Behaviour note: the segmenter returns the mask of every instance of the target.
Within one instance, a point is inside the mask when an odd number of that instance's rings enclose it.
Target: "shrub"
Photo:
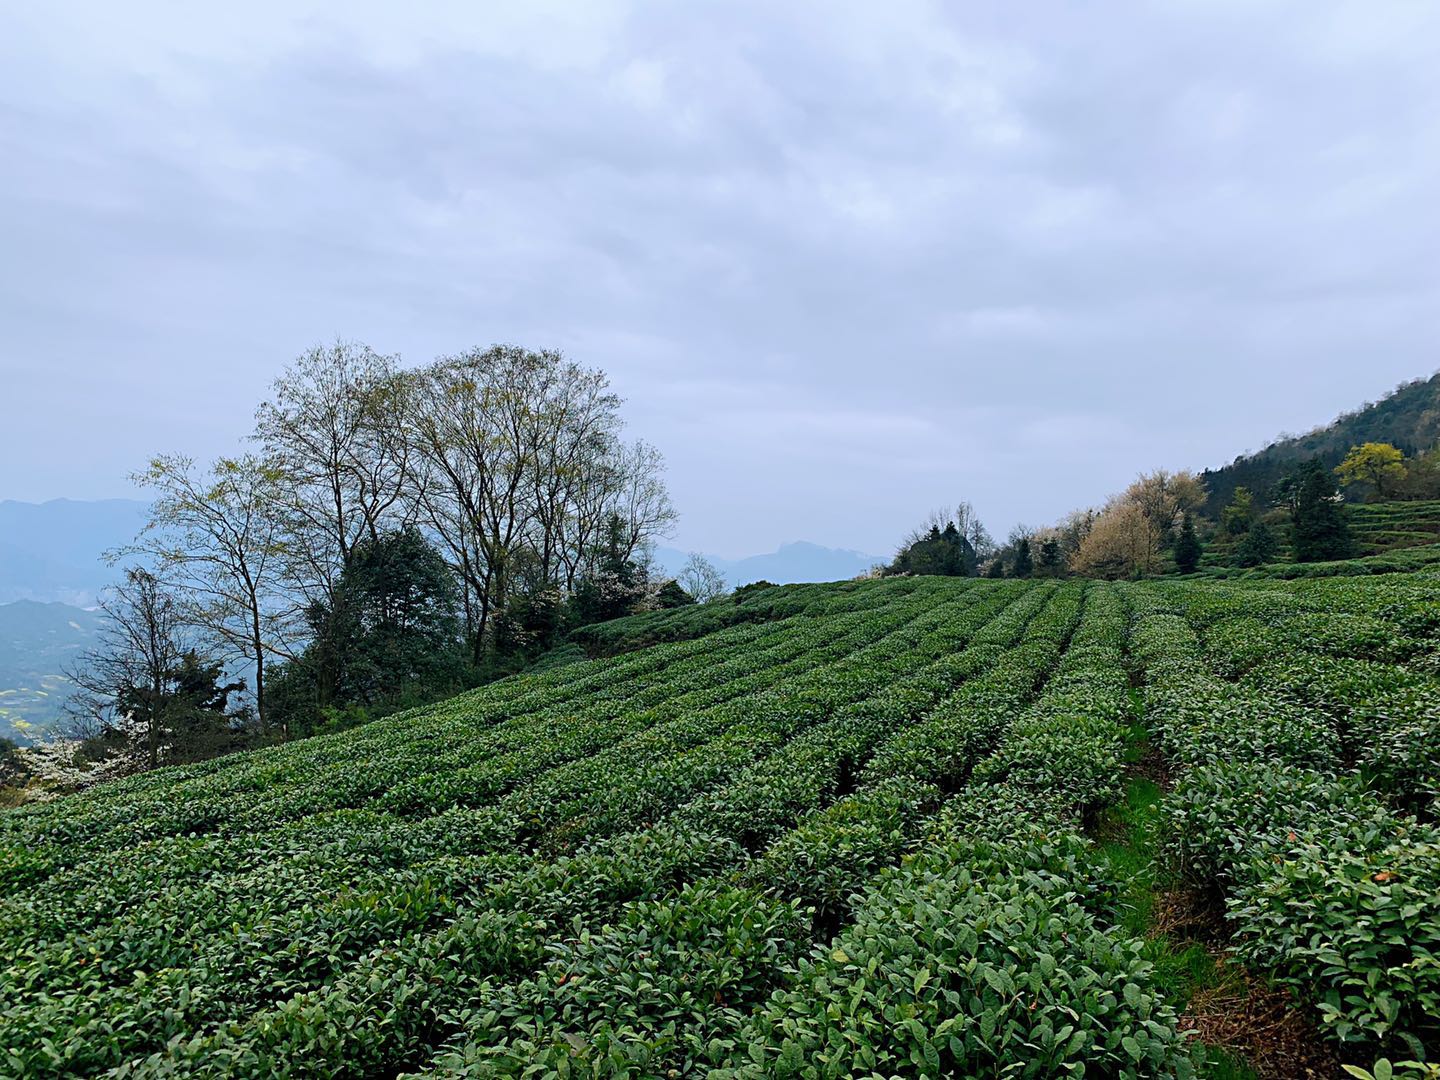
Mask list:
[[[1440,1045],[1440,843],[1440,832],[1411,822],[1381,821],[1359,822],[1308,840],[1240,883],[1228,909],[1237,933],[1241,958],[1275,972],[1280,980],[1316,1002],[1324,1025],[1337,1039],[1385,1045],[1398,1039],[1414,1054]]]

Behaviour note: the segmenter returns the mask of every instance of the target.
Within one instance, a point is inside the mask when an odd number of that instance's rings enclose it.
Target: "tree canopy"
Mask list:
[[[932,521],[927,530],[909,537],[902,546],[886,572],[894,574],[957,576],[973,576],[977,571],[977,554],[974,544],[961,531],[953,520],[947,520],[943,527]]]
[[[1104,578],[1138,577],[1160,572],[1162,552],[1175,542],[1177,527],[1205,501],[1205,486],[1194,473],[1158,470],[1140,476],[1120,495],[1112,499],[1099,514],[1092,519],[1071,561],[1071,568],[1079,573]]]
[[[1301,472],[1294,487],[1296,494],[1291,516],[1294,557],[1299,562],[1334,560],[1346,558],[1352,554],[1353,545],[1345,512],[1330,471],[1317,462],[1311,462]]]
[[[1402,451],[1387,443],[1369,442],[1353,447],[1334,471],[1342,483],[1347,485],[1356,484],[1368,486],[1378,498],[1384,499],[1391,496],[1406,478],[1407,471]]]
[[[66,705],[72,733],[82,739],[82,750],[92,756],[113,754],[144,767],[204,759],[243,743],[240,713],[231,709],[230,698],[245,689],[243,681],[227,679],[222,662],[188,643],[182,609],[175,595],[150,571],[130,567],[123,582],[100,601],[105,617],[93,646],[80,655],[66,674],[78,689]]]
[[[140,606],[165,624],[171,654],[139,665],[153,676],[125,699],[129,712],[142,718],[170,683],[200,686],[205,672],[242,670],[245,684],[214,683],[243,698],[257,739],[290,738],[343,709],[375,714],[515,670],[555,643],[569,625],[693,599],[691,593],[648,572],[649,551],[676,521],[657,449],[625,436],[620,404],[604,373],[550,351],[503,345],[465,351],[410,370],[360,343],[339,342],[306,351],[284,371],[256,411],[250,452],[223,456],[207,467],[179,454],[158,454],[134,479],[152,495],[149,521],[137,539],[113,557],[137,557],[150,577],[130,579],[130,590],[151,590],[147,598],[119,593],[111,623]],[[119,693],[100,656],[92,659],[113,713]],[[144,757],[153,766],[163,757],[158,741]],[[697,588],[713,594],[715,582],[697,579]],[[166,725],[151,724],[160,741]]]

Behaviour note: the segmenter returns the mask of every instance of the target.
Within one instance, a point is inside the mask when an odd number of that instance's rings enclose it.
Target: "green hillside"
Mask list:
[[[1223,976],[1217,951],[1297,994],[1315,1060],[1364,1062],[1440,1047],[1440,680],[1440,578],[1400,576],[1297,582],[1104,584],[916,578],[751,590],[745,597],[593,627],[563,663],[348,732],[137,776],[66,798],[0,812],[0,1056],[14,1076],[696,1076],[998,1075],[1140,1077],[1212,1072],[1223,1051],[1190,1040],[1192,997]],[[1161,895],[1231,915],[1222,939],[1193,938],[1155,916]]]
[[[1214,518],[1229,503],[1237,486],[1262,494],[1271,490],[1280,479],[1305,461],[1318,458],[1327,469],[1338,465],[1352,447],[1368,442],[1390,443],[1410,455],[1428,450],[1440,442],[1440,373],[1404,384],[1379,401],[1366,405],[1304,435],[1278,440],[1256,454],[1241,456],[1226,466],[1201,473],[1208,490],[1207,513]]]
[[[1354,504],[1349,507],[1349,524],[1355,538],[1359,555],[1366,556],[1382,554],[1404,548],[1440,543],[1440,501],[1425,501]]]
[[[1234,565],[1236,548],[1242,539],[1217,529],[1206,546],[1201,561],[1201,571],[1208,576],[1240,578],[1271,578],[1340,576],[1408,572],[1440,564],[1440,500],[1419,500],[1406,502],[1358,503],[1347,505],[1346,514],[1355,547],[1354,557],[1333,562],[1297,563],[1287,558],[1291,542],[1289,518],[1283,513],[1272,512],[1266,520],[1279,545],[1278,561],[1248,570]]]

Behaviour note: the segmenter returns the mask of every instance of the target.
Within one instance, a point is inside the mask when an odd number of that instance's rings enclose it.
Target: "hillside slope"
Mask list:
[[[25,740],[15,721],[43,729],[57,720],[71,687],[61,673],[93,642],[101,620],[101,614],[60,603],[17,602],[0,605],[0,736]]]
[[[1203,573],[1246,578],[1279,577],[1320,577],[1413,572],[1440,564],[1440,500],[1418,500],[1414,501],[1352,504],[1348,506],[1348,519],[1354,543],[1354,556],[1343,560],[1301,563],[1293,561],[1290,523],[1286,520],[1271,521],[1270,527],[1278,545],[1277,560],[1249,569],[1235,564],[1235,551],[1242,538],[1227,535],[1219,531],[1209,539],[1202,556],[1201,569]]]
[[[1148,930],[1140,892],[1163,865],[1158,854],[1116,843],[1106,816],[1146,802],[1170,864],[1237,902],[1235,954],[1313,1002],[1334,993],[1338,1009],[1310,1015],[1341,1054],[1367,1063],[1401,1031],[1434,1046],[1440,971],[1416,959],[1440,948],[1434,801],[1440,793],[1440,686],[1435,679],[1440,580],[1400,577],[1280,584],[1022,582],[911,578],[765,590],[741,622],[726,601],[630,622],[596,642],[632,651],[511,679],[352,731],[132,778],[53,802],[0,812],[0,1055],[18,1075],[234,1076],[559,1075],[711,1076],[988,1075],[1027,1061],[1032,1075],[1163,1076],[1187,1070],[1186,995],[1162,932]],[[1163,800],[1130,762],[1161,753],[1175,783]],[[1340,997],[1354,979],[1386,994]]]
[[[1214,518],[1230,500],[1236,487],[1245,486],[1254,492],[1264,493],[1299,464],[1317,457],[1328,469],[1337,466],[1351,447],[1367,442],[1389,442],[1410,455],[1440,443],[1440,372],[1431,377],[1404,384],[1382,399],[1345,414],[1330,423],[1304,435],[1278,440],[1256,454],[1240,456],[1226,466],[1201,473],[1208,489],[1207,513]]]

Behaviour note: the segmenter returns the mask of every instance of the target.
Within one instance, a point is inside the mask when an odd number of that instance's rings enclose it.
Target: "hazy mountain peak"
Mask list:
[[[731,559],[706,554],[706,558],[718,568],[733,588],[762,579],[777,584],[831,581],[849,579],[865,572],[877,563],[886,562],[885,558],[848,549],[832,548],[807,540],[797,540],[780,544],[775,551]],[[679,574],[690,554],[675,548],[661,547],[654,552],[657,565],[665,574]]]

